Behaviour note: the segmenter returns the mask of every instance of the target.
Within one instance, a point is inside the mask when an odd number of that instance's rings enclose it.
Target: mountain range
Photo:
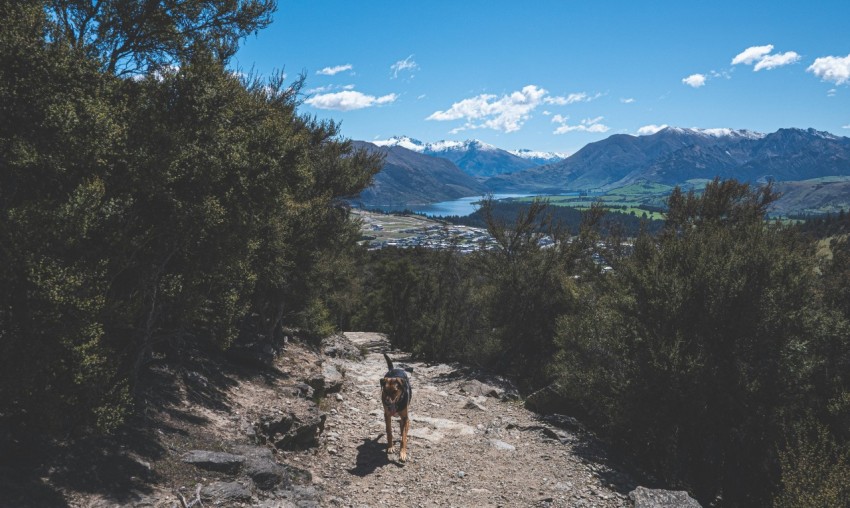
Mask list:
[[[542,190],[606,190],[638,182],[646,182],[679,185],[695,179],[732,178],[747,182],[773,181],[796,181],[831,176],[850,176],[850,139],[811,129],[789,128],[766,134],[745,130],[717,129],[691,129],[668,127],[652,135],[640,136],[617,134],[587,145],[571,156],[559,162],[514,173],[494,176],[486,182],[491,191],[536,192]]]
[[[429,143],[425,143],[407,136],[396,136],[386,140],[372,141],[374,145],[386,147],[401,147],[416,152],[448,160],[452,162],[467,174],[484,179],[495,175],[512,173],[545,164],[550,164],[564,159],[567,155],[553,152],[537,152],[526,149],[512,151],[504,150],[478,140],[454,141],[445,140]]]
[[[374,184],[360,196],[365,204],[413,204],[434,202],[487,193],[555,193],[580,190],[605,191],[637,183],[690,186],[715,177],[730,178],[756,183],[772,180],[786,195],[781,204],[789,211],[846,206],[850,199],[843,190],[850,190],[850,139],[813,129],[784,128],[772,133],[762,133],[746,130],[667,127],[651,135],[640,136],[617,134],[587,145],[570,156],[529,150],[507,151],[476,140],[426,143],[404,136],[373,143],[356,142],[359,146],[387,153],[384,170],[376,176]]]

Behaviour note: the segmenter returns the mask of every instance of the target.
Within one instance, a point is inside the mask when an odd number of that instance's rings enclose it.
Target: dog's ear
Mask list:
[[[385,387],[386,383],[386,378],[381,378],[380,381],[380,385],[383,389]]]

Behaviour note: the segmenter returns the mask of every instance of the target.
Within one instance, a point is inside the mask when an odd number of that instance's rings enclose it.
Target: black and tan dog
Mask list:
[[[412,398],[412,389],[409,378],[404,370],[395,368],[390,358],[384,353],[388,367],[388,371],[380,381],[381,389],[381,398],[383,406],[386,426],[386,433],[388,445],[387,453],[395,453],[392,431],[392,416],[400,417],[401,445],[399,457],[402,462],[407,461],[407,441],[409,426],[408,407]]]

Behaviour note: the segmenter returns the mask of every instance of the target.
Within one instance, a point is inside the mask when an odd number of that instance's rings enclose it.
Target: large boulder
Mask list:
[[[318,396],[323,396],[326,394],[340,391],[343,385],[343,375],[338,371],[334,365],[328,362],[323,362],[321,372],[316,374],[307,380],[307,384],[313,388]]]
[[[256,427],[256,434],[261,442],[271,442],[280,450],[301,450],[317,446],[319,442],[319,437],[323,431],[326,418],[326,414],[316,411],[300,417],[292,413],[278,415],[262,416]]]
[[[252,499],[252,493],[249,488],[237,482],[215,482],[202,488],[200,494],[206,506],[232,506],[236,503],[249,503]]]
[[[634,503],[635,508],[701,508],[701,505],[685,491],[672,491],[660,489],[648,489],[644,487],[638,487],[629,493],[629,497]]]
[[[552,384],[541,389],[529,395],[526,399],[524,404],[527,409],[541,414],[562,413],[560,414],[569,413],[571,408],[568,402],[560,393],[558,384]]]
[[[287,487],[291,485],[289,470],[286,466],[277,463],[271,450],[267,447],[249,446],[237,446],[235,450],[246,458],[243,467],[243,473],[249,477],[259,489],[266,491],[274,489],[279,486]]]
[[[332,335],[322,340],[322,352],[325,356],[356,361],[362,360],[363,355],[360,349],[353,342],[343,335]]]

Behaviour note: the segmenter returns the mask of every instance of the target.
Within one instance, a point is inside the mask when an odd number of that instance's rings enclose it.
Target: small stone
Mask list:
[[[339,393],[335,394],[336,401],[343,401],[343,396]]]
[[[475,410],[482,411],[486,411],[486,408],[482,405],[474,400],[470,399],[466,403],[463,407],[465,409]]]
[[[456,476],[459,478],[464,478],[466,474],[465,472],[461,470],[456,473]]]
[[[513,452],[517,449],[512,445],[503,441],[495,439],[490,440],[490,444],[492,447],[502,451]]]

